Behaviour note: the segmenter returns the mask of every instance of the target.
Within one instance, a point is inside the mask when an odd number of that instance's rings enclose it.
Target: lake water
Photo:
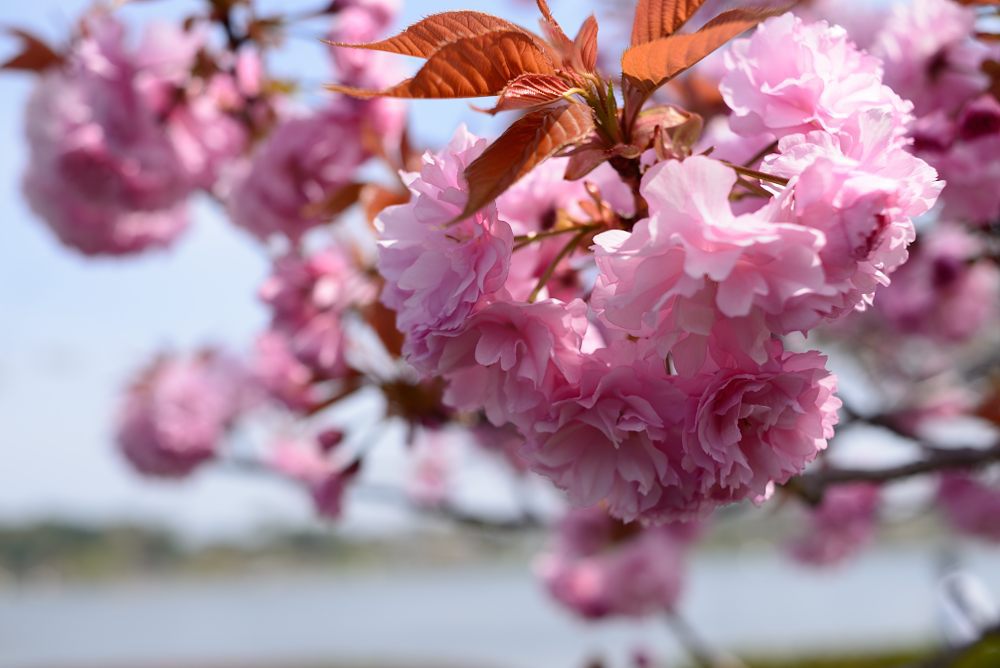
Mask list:
[[[673,658],[680,655],[663,622],[586,624],[575,621],[552,604],[525,569],[511,564],[371,573],[276,574],[212,580],[180,580],[94,585],[33,586],[0,590],[0,667],[5,668],[122,668],[252,662],[285,668],[290,660],[340,659],[435,666],[519,668],[582,668],[586,657],[605,656],[619,667],[634,648],[643,647]],[[693,563],[683,608],[691,623],[716,644],[731,649],[756,651],[903,646],[939,639],[935,556],[929,551],[882,549],[868,554],[844,568],[819,572],[806,570],[776,556],[759,551],[698,555]],[[963,555],[968,566],[1000,600],[1000,551],[971,547]]]

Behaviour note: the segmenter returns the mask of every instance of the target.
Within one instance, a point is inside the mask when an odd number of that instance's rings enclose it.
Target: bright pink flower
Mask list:
[[[471,411],[483,409],[493,425],[501,426],[506,423],[525,424],[558,386],[575,380],[581,360],[580,351],[587,324],[587,307],[580,299],[568,304],[553,300],[544,300],[532,304],[499,302],[488,305],[471,317],[462,332],[444,342],[437,372],[449,382],[444,401],[457,409]]]
[[[123,26],[108,17],[88,21],[88,31],[64,67],[44,75],[31,97],[26,116],[31,155],[24,186],[29,203],[64,243],[86,254],[126,254],[168,244],[186,228],[187,220],[181,207],[193,188],[184,165],[145,92],[146,83],[160,71],[173,72],[173,68],[142,70],[140,55],[125,48]]]
[[[255,378],[267,395],[293,411],[307,411],[316,405],[315,390],[313,384],[315,377],[313,371],[296,358],[287,336],[275,331],[266,331],[257,339],[252,367]]]
[[[778,137],[815,130],[837,131],[856,113],[874,109],[890,114],[896,127],[904,129],[912,106],[882,84],[882,70],[879,61],[856,48],[843,28],[820,22],[808,24],[792,14],[786,14],[763,22],[751,37],[734,42],[725,57],[728,71],[719,88],[732,111],[732,127],[737,133],[755,135],[770,132]]]
[[[330,220],[330,203],[338,192],[352,181],[358,168],[370,156],[362,144],[361,130],[363,121],[362,108],[343,98],[336,98],[332,104],[314,115],[287,120],[279,125],[257,150],[245,175],[236,181],[229,196],[228,209],[233,221],[262,240],[281,234],[296,243],[309,230]]]
[[[623,525],[600,508],[570,510],[557,527],[549,548],[535,562],[535,571],[553,597],[572,611],[590,620],[619,615],[633,617],[661,614],[674,608],[680,596],[685,571],[684,556],[690,533],[685,527],[666,526],[643,528]]]
[[[125,456],[136,470],[147,475],[167,477],[184,477],[214,457],[227,431],[246,403],[246,390],[242,372],[231,362],[215,353],[205,353],[192,359],[160,358],[144,370],[128,390],[119,416],[117,441]]]
[[[835,292],[817,300],[812,294],[797,298],[801,305],[833,318],[870,303],[877,286],[889,284],[888,275],[906,260],[908,247],[915,237],[913,219],[931,209],[944,185],[930,166],[906,152],[896,133],[895,119],[881,111],[857,115],[837,136],[819,131],[801,135],[790,135],[781,140],[778,153],[765,159],[763,170],[791,179],[783,200],[790,208],[790,214],[798,224],[822,233],[824,240],[820,256],[827,283]]]
[[[468,196],[463,174],[465,167],[481,154],[487,143],[461,128],[444,152],[424,155],[421,172],[404,175],[412,194],[410,202],[387,209],[379,216],[380,242],[378,269],[386,281],[382,302],[397,313],[397,326],[406,336],[404,352],[409,362],[426,372],[436,366],[435,336],[451,335],[463,329],[468,318],[504,287],[513,247],[513,235],[509,225],[498,219],[495,205],[489,205],[474,215],[458,222],[452,222],[462,212]]]
[[[789,553],[797,560],[803,563],[818,566],[831,565],[851,557],[868,544],[873,539],[880,495],[878,487],[871,484],[858,483],[833,487],[825,493],[819,506],[811,511],[808,527],[788,545]]]
[[[995,321],[1000,301],[1000,271],[991,261],[976,261],[983,249],[979,241],[957,225],[940,224],[919,238],[919,243],[907,262],[894,274],[892,284],[883,290],[876,305],[876,311],[883,316],[893,328],[902,333],[924,335],[941,342],[959,342],[972,338],[987,324]]]
[[[884,80],[893,90],[914,103],[917,114],[922,115],[941,109],[953,113],[967,100],[986,90],[989,84],[989,77],[980,70],[981,63],[991,55],[991,47],[974,39],[976,18],[974,9],[949,0],[914,0],[908,3],[897,3],[872,48],[873,53],[882,59],[885,69]]]
[[[952,527],[961,533],[995,542],[1000,542],[1000,488],[982,481],[971,475],[962,473],[945,473],[941,477],[938,493],[938,503]]]
[[[338,247],[332,247],[304,258],[294,252],[276,260],[274,272],[261,287],[260,296],[273,310],[272,327],[285,335],[296,358],[320,376],[327,378],[337,377],[346,371],[345,342],[343,319],[348,310],[370,303],[375,297],[375,288],[352,260]]]
[[[744,499],[767,498],[773,485],[782,484],[801,472],[826,446],[834,431],[841,402],[836,396],[836,378],[825,369],[825,357],[816,352],[800,353],[782,352],[780,343],[774,341],[769,347],[770,358],[760,368],[724,369],[680,381],[689,397],[683,435],[685,471],[692,472],[693,491],[688,493],[692,499],[708,502],[726,503]]]
[[[793,304],[803,296],[831,294],[819,258],[823,235],[800,225],[778,222],[778,207],[772,204],[754,213],[735,216],[728,197],[737,179],[733,170],[712,159],[698,156],[682,161],[664,161],[646,172],[641,190],[650,207],[650,218],[639,222],[631,232],[611,231],[596,236],[595,251],[599,273],[592,304],[607,324],[636,336],[655,336],[661,340],[661,355],[686,337],[709,337],[715,332],[750,346],[738,348],[760,362],[766,357],[762,345],[767,333],[760,327],[766,320],[780,333],[813,327],[819,319],[814,309],[792,309]],[[701,363],[687,364],[687,356],[705,357],[693,349],[678,360],[687,372]]]

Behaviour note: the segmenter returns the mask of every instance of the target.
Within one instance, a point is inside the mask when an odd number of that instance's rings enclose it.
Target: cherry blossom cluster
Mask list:
[[[722,87],[734,131],[755,141],[761,135],[778,144],[759,167],[771,180],[753,205],[735,212],[732,200],[744,179],[739,169],[705,154],[676,159],[649,155],[640,190],[649,215],[633,221],[616,195],[622,184],[615,174],[592,173],[586,181],[549,186],[553,161],[528,175],[516,191],[457,223],[466,200],[462,171],[480,155],[486,143],[461,129],[446,150],[425,155],[419,170],[405,176],[412,199],[381,214],[379,271],[386,281],[382,301],[397,314],[407,360],[424,373],[446,379],[445,402],[461,411],[483,411],[492,423],[516,425],[525,440],[522,457],[582,507],[605,503],[613,517],[655,523],[700,518],[722,503],[763,499],[806,467],[826,446],[837,420],[836,383],[819,353],[787,350],[780,337],[809,330],[871,304],[876,291],[905,260],[914,235],[913,219],[931,209],[942,186],[931,167],[907,151],[906,133],[912,107],[882,83],[879,61],[855,48],[842,29],[786,15],[766,21],[751,38],[736,42],[728,53]]]

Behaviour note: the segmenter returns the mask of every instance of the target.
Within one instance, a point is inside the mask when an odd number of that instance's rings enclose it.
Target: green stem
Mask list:
[[[585,230],[578,233],[563,247],[559,253],[548,266],[545,271],[539,279],[535,287],[532,291],[528,299],[528,303],[534,303],[542,290],[547,284],[555,272],[558,265],[576,249],[589,232],[589,230]]]

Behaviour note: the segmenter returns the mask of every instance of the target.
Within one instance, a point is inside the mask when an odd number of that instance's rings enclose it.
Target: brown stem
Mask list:
[[[551,279],[559,264],[573,252],[583,239],[590,231],[585,229],[577,234],[563,247],[559,253],[550,263],[538,281],[531,293],[528,299],[529,304],[535,302],[541,291]]]
[[[925,445],[925,449],[929,454],[921,460],[886,468],[870,469],[831,468],[800,476],[788,483],[786,487],[811,503],[819,503],[827,489],[832,486],[857,482],[886,483],[932,473],[957,470],[974,470],[1000,461],[1000,442],[989,448],[964,448],[946,449]]]
[[[610,159],[609,163],[616,171],[625,183],[632,191],[635,204],[635,213],[630,220],[622,220],[628,230],[637,222],[649,216],[648,204],[642,196],[640,191],[642,178],[639,159],[617,156]]]

